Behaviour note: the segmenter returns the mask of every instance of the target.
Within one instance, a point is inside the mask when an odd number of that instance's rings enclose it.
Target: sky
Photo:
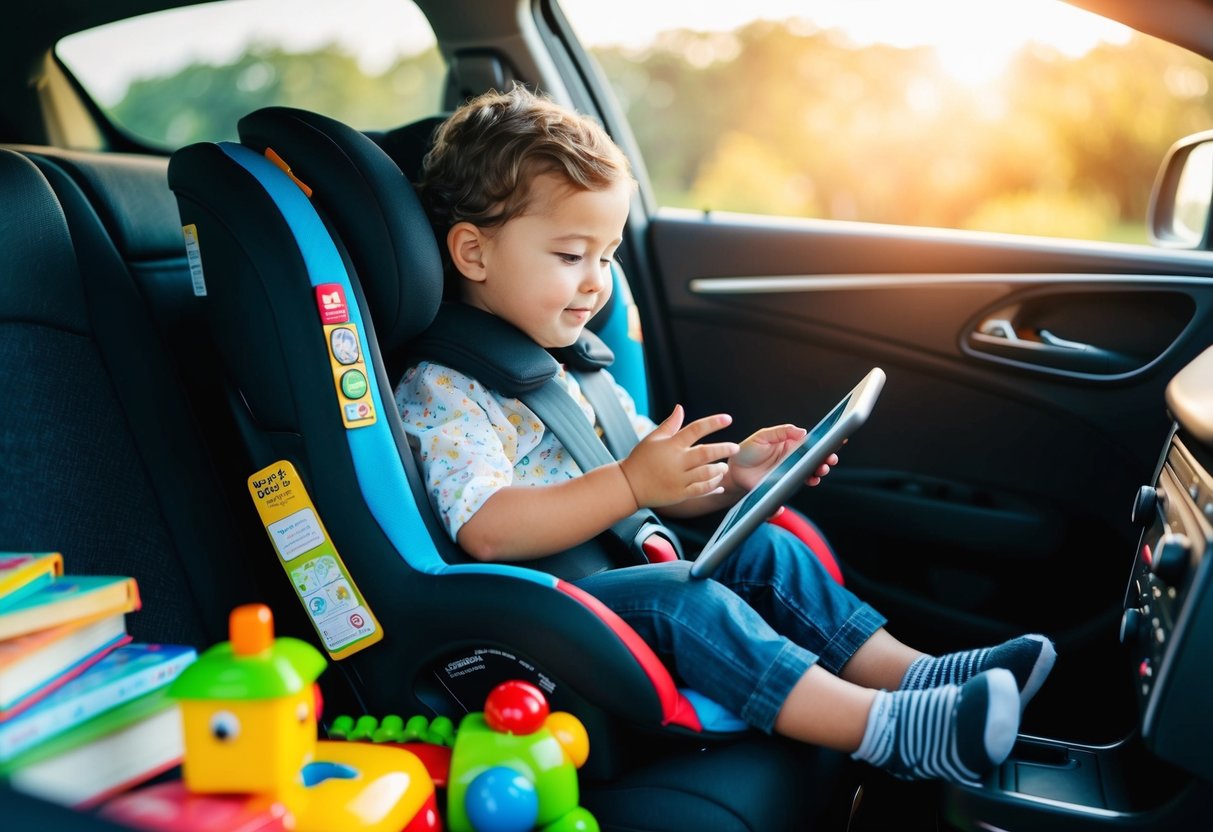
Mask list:
[[[559,0],[582,40],[591,46],[612,45],[643,47],[660,31],[679,27],[705,31],[727,31],[756,19],[806,18],[821,28],[840,28],[858,44],[881,42],[901,47],[935,45],[944,68],[963,80],[977,83],[993,79],[1029,40],[1048,44],[1074,56],[1105,40],[1119,43],[1128,37],[1128,29],[1055,0],[743,0],[739,2],[705,2],[701,0]],[[252,38],[281,45],[291,51],[303,51],[334,40],[359,57],[365,70],[372,72],[385,68],[398,55],[418,52],[433,44],[433,37],[418,9],[406,0],[241,0],[147,16],[134,28],[102,27],[95,35],[75,36],[61,45],[60,55],[102,100],[117,101],[131,79],[167,73],[196,60],[220,63],[231,61]]]

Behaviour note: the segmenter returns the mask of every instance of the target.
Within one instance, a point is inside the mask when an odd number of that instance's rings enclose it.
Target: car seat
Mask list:
[[[214,348],[242,399],[240,418],[252,472],[288,460],[301,478],[330,539],[382,628],[382,641],[341,660],[372,713],[422,708],[453,715],[478,707],[489,687],[506,677],[528,678],[544,688],[554,708],[572,711],[588,725],[593,752],[585,770],[587,804],[610,829],[762,829],[803,828],[804,801],[829,794],[804,788],[805,780],[828,784],[839,755],[731,730],[718,733],[734,741],[704,744],[714,733],[645,643],[607,608],[570,583],[531,568],[467,562],[434,519],[393,405],[391,365],[398,354],[433,321],[441,296],[441,267],[435,240],[417,198],[397,166],[367,137],[328,118],[274,107],[241,120],[242,144],[194,144],[175,153],[168,174],[184,221],[196,235]],[[322,324],[326,302],[341,296],[365,364],[366,392],[353,401],[340,389]],[[374,415],[347,426],[348,404]],[[750,775],[739,779],[735,766],[744,758]],[[617,798],[637,794],[638,807]]]

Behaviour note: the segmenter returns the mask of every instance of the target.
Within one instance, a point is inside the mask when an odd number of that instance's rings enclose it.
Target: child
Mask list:
[[[783,530],[764,523],[709,580],[689,580],[687,561],[613,569],[576,582],[619,614],[692,686],[762,730],[842,750],[901,777],[974,782],[1006,758],[1017,734],[1020,712],[1052,668],[1053,643],[1034,634],[995,647],[931,658],[901,643],[884,629],[885,618],[832,580],[803,543]],[[790,424],[763,428],[741,442],[700,442],[730,423],[728,414],[711,415],[685,424],[680,405],[658,426],[639,416],[625,391],[615,388],[642,439],[625,459],[582,474],[553,435],[524,404],[483,388],[475,379],[428,361],[409,370],[396,391],[403,424],[422,467],[431,501],[453,539],[475,559],[524,562],[585,542],[643,506],[669,516],[691,517],[731,505],[777,463],[806,431]],[[465,104],[439,130],[422,173],[421,192],[446,243],[447,267],[459,285],[461,301],[507,320],[545,348],[572,345],[612,291],[609,264],[621,240],[635,186],[625,157],[595,122],[517,87],[507,93],[488,93]],[[558,375],[592,423],[596,419],[573,377]]]

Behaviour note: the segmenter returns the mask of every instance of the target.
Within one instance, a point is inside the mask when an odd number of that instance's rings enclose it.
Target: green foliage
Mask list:
[[[1022,51],[1001,82],[973,86],[943,72],[930,48],[857,47],[834,31],[806,30],[803,24],[758,22],[726,35],[670,31],[642,52],[611,47],[594,52],[626,110],[660,203],[679,206],[1145,243],[1145,217],[1153,178],[1170,144],[1182,136],[1213,126],[1208,104],[1209,62],[1161,42],[1138,36],[1123,45],[1105,44],[1077,58],[1038,46]]]
[[[108,113],[117,123],[142,138],[172,148],[198,141],[235,140],[237,119],[263,106],[278,105],[298,107],[319,112],[363,129],[379,129],[397,126],[438,112],[445,67],[436,49],[399,59],[379,75],[367,74],[356,59],[332,45],[307,53],[291,53],[268,47],[256,47],[228,65],[192,64],[169,76],[133,81],[122,100]]]
[[[1145,242],[1145,218],[1153,177],[1169,145],[1182,136],[1213,126],[1207,98],[1213,73],[1208,62],[1160,41],[1136,36],[1124,45],[1105,44],[1077,58],[1038,46],[1023,50],[1000,82],[976,86],[946,74],[929,48],[857,47],[835,31],[807,29],[803,24],[759,21],[730,33],[665,32],[643,51],[607,47],[594,52],[626,110],[660,203],[685,207],[1141,242]],[[367,74],[354,57],[333,45],[299,54],[262,45],[229,65],[191,65],[170,76],[135,81],[110,115],[131,132],[171,148],[199,140],[234,139],[237,119],[260,106],[279,104],[315,110],[364,129],[390,128],[439,111],[444,68],[436,49],[400,59],[380,75]]]

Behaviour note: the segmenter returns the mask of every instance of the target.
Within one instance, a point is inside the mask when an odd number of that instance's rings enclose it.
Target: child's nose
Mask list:
[[[582,281],[582,290],[587,293],[593,293],[600,292],[606,286],[607,278],[607,268],[600,263],[596,262],[587,269]]]

